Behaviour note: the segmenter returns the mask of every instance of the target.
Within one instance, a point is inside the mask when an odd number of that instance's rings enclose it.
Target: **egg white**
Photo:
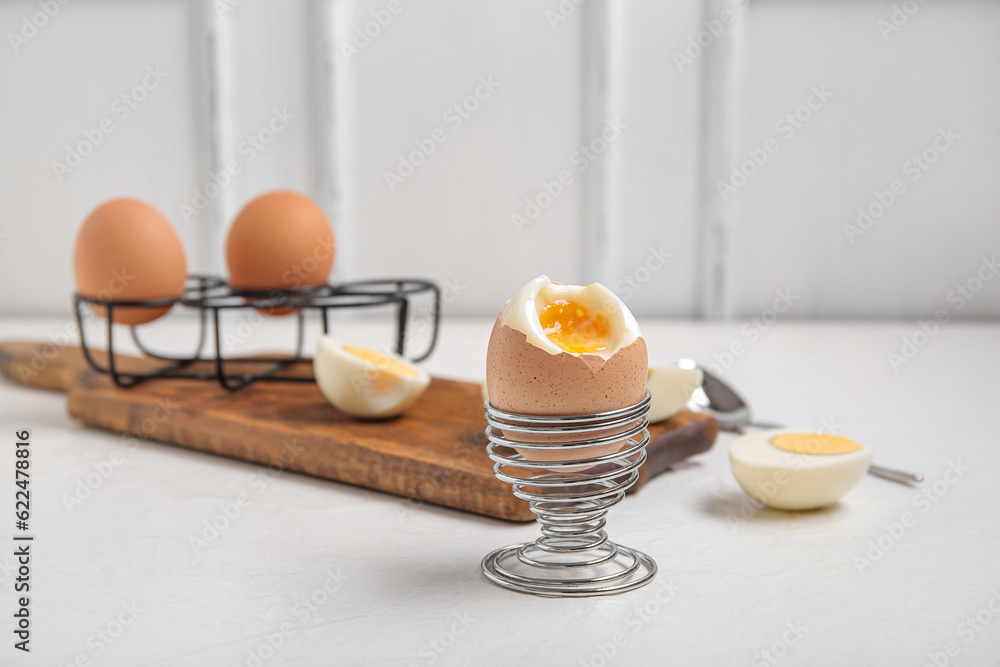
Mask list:
[[[606,350],[589,353],[607,360],[619,350],[632,344],[641,334],[635,318],[618,296],[601,284],[595,283],[588,286],[564,285],[551,282],[547,276],[542,275],[523,286],[505,305],[500,315],[500,323],[525,334],[528,341],[537,347],[554,355],[569,353],[551,341],[545,333],[540,321],[540,314],[546,305],[560,299],[574,301],[586,307],[595,313],[603,313],[608,317],[612,327],[611,343]]]
[[[675,367],[650,367],[647,376],[647,388],[652,396],[648,416],[651,424],[667,419],[685,408],[695,391],[702,386],[703,378],[703,372],[699,369],[690,369]]]

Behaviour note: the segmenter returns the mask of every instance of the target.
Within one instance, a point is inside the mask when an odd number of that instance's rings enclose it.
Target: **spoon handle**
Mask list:
[[[754,421],[746,424],[745,426],[750,427],[754,427],[764,429],[770,429],[783,428],[782,425],[769,422]]]
[[[923,475],[896,470],[876,465],[869,465],[868,473],[877,476],[893,481],[908,484],[920,483],[924,481]]]

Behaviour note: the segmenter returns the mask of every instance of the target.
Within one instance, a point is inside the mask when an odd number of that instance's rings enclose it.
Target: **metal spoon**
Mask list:
[[[715,418],[722,430],[740,433],[747,427],[768,428],[781,428],[778,424],[752,421],[749,406],[740,395],[722,380],[692,360],[683,359],[678,362],[679,367],[691,369],[700,369],[703,374],[702,386],[695,391],[688,404],[691,409],[707,412]],[[922,475],[895,470],[872,464],[867,473],[893,481],[907,484],[920,483],[925,479]]]

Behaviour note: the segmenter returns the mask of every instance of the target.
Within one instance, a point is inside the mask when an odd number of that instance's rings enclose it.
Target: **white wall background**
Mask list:
[[[894,4],[918,8],[890,33],[894,2],[755,0],[748,7],[732,0],[611,0],[399,1],[400,12],[351,58],[342,49],[390,0],[73,0],[46,18],[38,1],[0,0],[0,273],[0,314],[67,313],[72,283],[70,260],[74,232],[91,208],[109,197],[131,195],[152,202],[178,227],[193,270],[221,272],[224,228],[244,203],[269,188],[293,188],[315,197],[329,212],[340,243],[336,277],[421,275],[462,287],[447,313],[492,315],[519,285],[543,271],[560,282],[603,282],[618,289],[638,314],[686,317],[750,317],[769,306],[780,289],[797,295],[789,317],[924,318],[943,307],[956,316],[1000,317],[1000,280],[988,282],[956,313],[948,292],[975,277],[982,258],[1000,252],[1000,189],[995,186],[1000,135],[1000,4],[984,0]],[[204,211],[185,222],[179,209],[229,159],[240,160],[244,170]],[[438,127],[448,138],[406,181],[389,190],[384,175]],[[116,128],[62,181],[51,166],[106,116]],[[843,229],[897,178],[907,189],[853,244]],[[518,232],[510,220],[566,168],[574,178],[534,222]],[[717,183],[770,138],[779,149],[723,201]],[[158,67],[168,75],[125,119],[112,112],[113,100],[140,82],[147,67]],[[961,137],[913,183],[904,162],[932,146],[939,128],[950,128]],[[598,136],[610,117],[625,129],[584,171],[571,161],[579,146]],[[276,109],[294,118],[252,161],[239,149],[242,141],[266,126]],[[805,102],[815,85],[834,93],[792,135],[775,125]],[[444,113],[474,91],[481,76],[500,84],[458,127]],[[647,271],[647,260],[661,252],[671,255],[656,271]],[[731,24],[712,23],[731,10]],[[706,43],[698,53],[688,39]]]

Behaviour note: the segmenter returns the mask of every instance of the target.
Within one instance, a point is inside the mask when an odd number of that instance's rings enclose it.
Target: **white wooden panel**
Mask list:
[[[234,195],[225,212],[225,225],[230,224],[235,213],[252,198],[266,191],[277,189],[292,189],[317,198],[317,181],[314,155],[319,150],[315,144],[314,91],[322,64],[313,58],[311,26],[312,4],[309,0],[286,0],[282,2],[243,2],[222,13],[220,22],[229,40],[230,58],[226,74],[230,79],[232,102],[222,153],[226,160],[235,160],[242,168],[235,182]]]
[[[620,116],[625,125],[610,178],[609,217],[619,243],[614,272],[606,280],[637,314],[688,316],[696,315],[697,269],[699,265],[698,206],[700,135],[700,60],[677,68],[673,54],[683,54],[688,40],[701,30],[701,1],[695,0],[668,3],[649,0],[620,4],[619,24],[612,24],[611,42],[615,53],[609,113]],[[671,256],[663,262],[658,259],[660,248]]]
[[[77,229],[89,211],[104,199],[132,195],[153,204],[176,225],[193,269],[201,268],[205,258],[197,251],[198,228],[179,222],[177,212],[179,203],[188,199],[199,180],[200,120],[198,46],[193,4],[185,2],[94,2],[81,0],[64,6],[16,53],[6,37],[0,52],[0,79],[4,90],[0,113],[0,200],[4,201],[0,220],[0,282],[0,311],[7,313],[68,313],[73,282],[71,272],[71,247]],[[114,129],[60,181],[52,162],[66,163],[67,148],[87,141],[86,132],[97,142],[101,120]],[[35,2],[0,2],[0,23],[4,34],[21,29],[23,19],[40,11]],[[129,109],[116,100],[142,84],[148,68],[158,68],[167,75]]]
[[[22,45],[0,47],[0,198],[0,313],[67,312],[72,281],[68,259],[75,230],[92,206],[118,194],[143,197],[177,224],[193,270],[221,270],[224,229],[243,202],[268,189],[289,187],[313,196],[330,212],[340,241],[337,277],[410,274],[433,277],[450,288],[449,313],[493,314],[518,285],[544,271],[555,280],[610,283],[640,315],[758,314],[786,287],[801,295],[788,316],[926,317],[939,308],[960,316],[1000,316],[1000,281],[988,282],[957,312],[954,286],[978,277],[981,259],[1000,250],[1000,193],[992,184],[1000,141],[1000,80],[990,75],[1000,63],[1000,5],[980,0],[925,4],[886,38],[877,22],[892,20],[893,3],[758,1],[679,72],[674,59],[731,0],[635,2],[445,4],[439,0],[313,0],[207,3],[179,0],[132,3],[77,0],[66,5]],[[699,173],[727,118],[739,119],[738,137],[727,152],[742,155],[774,136],[781,147],[722,207],[712,186],[727,170]],[[207,209],[186,224],[179,211],[207,181],[206,170],[233,158],[243,170]],[[60,183],[51,165],[106,116],[116,129]],[[906,159],[932,145],[938,129],[950,127],[962,137],[916,183],[903,170]],[[898,178],[907,186],[886,213],[852,243],[843,228]],[[822,84],[835,94],[794,136],[784,137],[774,125]],[[520,234],[510,219],[565,169],[574,179]],[[384,177],[438,127],[448,139],[392,191]],[[585,171],[572,155],[615,116],[626,126],[618,140]],[[110,106],[140,82],[147,65],[169,74],[124,120]],[[443,115],[491,75],[501,86],[456,128]],[[252,161],[240,145],[269,124],[277,108],[295,116]],[[17,34],[40,8],[35,1],[0,2],[0,28]],[[725,113],[715,113],[713,91],[728,61],[737,86]],[[719,213],[733,237],[706,244],[704,224]],[[704,275],[721,258],[727,270],[717,296]],[[661,269],[656,254],[661,247],[670,255]]]
[[[891,3],[814,2],[804,3],[768,0],[753,3],[747,19],[746,51],[742,59],[746,75],[739,114],[743,121],[740,153],[759,148],[771,137],[781,146],[732,198],[735,208],[734,261],[729,281],[733,315],[756,315],[773,302],[776,289],[791,287],[799,296],[790,316],[927,317],[942,307],[952,316],[1000,316],[1000,280],[989,282],[959,310],[952,289],[977,275],[982,259],[1000,251],[1000,190],[996,186],[996,157],[1000,152],[1000,78],[1000,4],[992,2],[900,3],[920,7],[901,27],[884,38],[878,22],[892,19]],[[867,207],[898,178],[907,190],[852,243],[843,227],[858,220],[857,207]],[[914,182],[904,163],[933,145],[940,129],[952,128],[961,138]],[[790,136],[775,124],[806,101],[813,86],[825,86],[834,95]]]
[[[579,173],[534,222],[517,233],[510,215],[524,212],[526,198],[535,198],[563,170],[572,170],[571,157],[581,142],[584,11],[576,11],[552,28],[545,15],[548,5],[524,0],[496,3],[446,3],[439,0],[401,1],[399,13],[349,62],[340,48],[389,4],[383,0],[365,0],[335,14],[334,39],[337,68],[353,82],[352,155],[347,167],[357,192],[355,246],[346,250],[355,256],[356,276],[403,275],[427,276],[459,286],[446,312],[494,314],[520,285],[543,272],[564,283],[587,278],[579,264],[582,181]],[[399,157],[418,149],[414,142],[428,140],[437,128],[446,139],[413,173],[391,191],[384,174],[399,169]],[[478,90],[484,98],[488,89],[480,81],[491,79],[499,84],[465,119],[448,111]]]

